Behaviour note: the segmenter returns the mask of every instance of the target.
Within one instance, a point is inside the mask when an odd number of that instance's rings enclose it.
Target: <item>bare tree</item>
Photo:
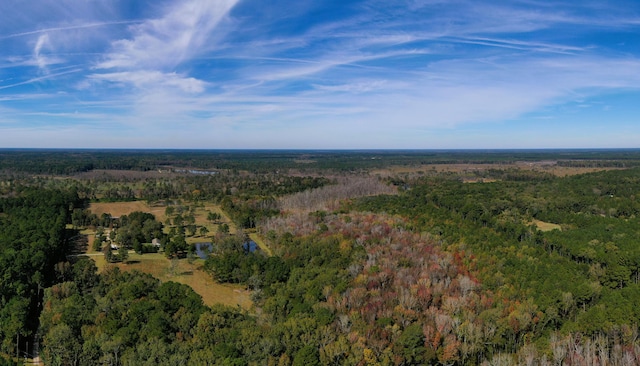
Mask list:
[[[332,210],[337,208],[340,201],[346,199],[373,195],[386,194],[396,194],[395,188],[385,184],[375,177],[349,177],[339,179],[337,184],[322,187],[298,193],[284,197],[280,201],[280,207],[286,210],[300,210],[309,212],[321,210]]]

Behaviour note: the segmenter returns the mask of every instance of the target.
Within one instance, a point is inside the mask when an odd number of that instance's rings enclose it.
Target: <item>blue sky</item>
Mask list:
[[[360,1],[276,0],[126,0],[1,0],[0,5],[0,147],[119,148],[292,148],[301,149],[426,148],[605,148],[640,147],[640,1],[444,0],[364,0]]]

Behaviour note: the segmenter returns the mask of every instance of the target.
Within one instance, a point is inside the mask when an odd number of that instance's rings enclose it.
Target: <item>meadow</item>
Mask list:
[[[124,263],[108,263],[104,257],[104,253],[93,251],[93,243],[95,236],[95,230],[85,230],[82,234],[87,236],[88,243],[86,255],[94,260],[100,272],[110,266],[115,266],[124,271],[138,271],[150,274],[164,282],[172,281],[188,285],[203,298],[204,304],[209,305],[220,304],[240,307],[247,310],[251,309],[252,305],[246,286],[216,283],[210,274],[203,270],[203,259],[190,260],[186,258],[176,259],[169,259],[162,253],[150,253],[138,254],[133,251],[129,251],[129,259]],[[166,221],[165,206],[150,205],[143,201],[134,201],[132,202],[96,202],[90,204],[89,210],[99,216],[106,213],[114,217],[120,217],[136,211],[152,213],[159,220]],[[223,214],[219,207],[213,204],[208,204],[195,210],[196,224],[208,227],[213,234],[217,225],[206,221],[207,212],[217,212]],[[196,236],[187,238],[188,242],[194,242],[211,241],[210,237]],[[227,223],[232,233],[236,231],[232,222],[224,215],[220,223]],[[251,236],[254,240],[259,238]]]

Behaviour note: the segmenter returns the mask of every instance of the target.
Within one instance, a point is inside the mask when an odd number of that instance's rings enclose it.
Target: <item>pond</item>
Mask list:
[[[210,242],[200,242],[202,243],[197,243],[195,244],[196,254],[202,259],[206,259],[209,254],[213,251],[213,244]]]
[[[195,244],[196,253],[200,259],[206,259],[213,250],[213,244],[210,242],[200,242]],[[243,244],[243,250],[247,253],[251,253],[255,252],[260,249],[256,242],[252,241],[248,241]]]
[[[252,253],[258,250],[259,248],[256,242],[252,241],[249,241],[243,244],[243,248],[245,251],[246,252]]]

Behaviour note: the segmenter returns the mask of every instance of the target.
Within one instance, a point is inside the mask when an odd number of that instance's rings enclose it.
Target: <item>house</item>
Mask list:
[[[156,238],[154,238],[153,240],[152,238],[152,243],[151,243],[153,247],[158,248],[162,247],[161,246],[161,242],[160,239]]]

